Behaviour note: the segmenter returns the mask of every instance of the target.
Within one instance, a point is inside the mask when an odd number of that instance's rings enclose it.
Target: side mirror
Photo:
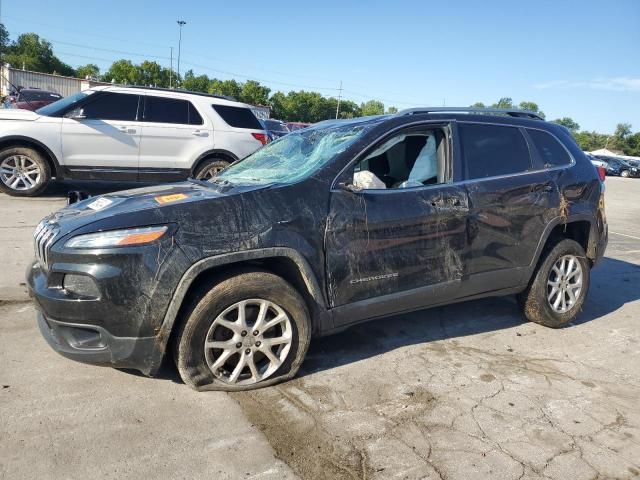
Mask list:
[[[65,117],[68,118],[76,120],[82,120],[87,118],[84,113],[83,109],[82,108],[78,108],[71,111],[66,114]]]

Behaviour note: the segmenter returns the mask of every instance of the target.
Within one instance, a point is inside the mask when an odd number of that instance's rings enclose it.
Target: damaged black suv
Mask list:
[[[38,306],[40,330],[52,347],[65,356],[85,362],[137,369],[150,376],[157,372],[165,355],[173,356],[183,381],[197,390],[240,390],[269,385],[296,375],[312,336],[329,334],[370,319],[481,297],[517,294],[527,319],[546,326],[561,327],[576,318],[586,298],[591,268],[602,257],[608,240],[602,184],[596,170],[564,128],[522,111],[451,109],[414,109],[394,115],[324,122],[278,139],[242,161],[238,161],[209,182],[195,180],[104,195],[75,203],[42,220],[35,233],[36,260],[27,272],[29,289]]]

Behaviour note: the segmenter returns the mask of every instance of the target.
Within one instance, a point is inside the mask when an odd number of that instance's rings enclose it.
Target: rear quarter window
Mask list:
[[[519,128],[507,126],[476,124],[467,124],[461,123],[459,127],[467,179],[474,179],[521,173],[531,170],[532,164],[527,143]]]
[[[571,164],[571,157],[567,151],[554,136],[545,131],[532,129],[526,129],[527,133],[531,139],[536,150],[545,167],[565,166]]]
[[[230,127],[257,130],[263,130],[262,126],[253,113],[249,108],[224,105],[213,105],[212,107]]]

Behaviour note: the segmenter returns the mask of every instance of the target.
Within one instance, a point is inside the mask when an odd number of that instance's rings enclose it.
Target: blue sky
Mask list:
[[[455,2],[413,1],[354,1],[350,0],[313,2],[281,0],[274,2],[235,1],[100,1],[2,0],[2,20],[12,36],[33,30],[53,43],[56,55],[73,66],[96,62],[104,71],[113,60],[125,58],[141,62],[146,56],[168,66],[170,46],[177,56],[178,18],[188,21],[183,31],[181,68],[222,78],[257,79],[274,90],[314,89],[335,96],[342,80],[345,97],[359,102],[374,98],[401,108],[424,105],[466,106],[478,100],[489,104],[504,96],[537,102],[550,119],[569,115],[585,129],[611,133],[619,121],[632,123],[634,131],[640,131],[640,0],[589,0],[483,1],[459,0]]]

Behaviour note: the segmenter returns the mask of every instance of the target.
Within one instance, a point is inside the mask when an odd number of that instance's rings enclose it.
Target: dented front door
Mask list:
[[[332,193],[325,241],[327,278],[327,292],[331,306],[335,307],[359,301],[440,284],[459,283],[464,271],[461,259],[466,248],[466,221],[468,210],[467,196],[464,187],[451,185],[435,185],[412,189],[366,190],[355,192],[337,190]],[[431,303],[431,299],[425,298],[425,305]]]

